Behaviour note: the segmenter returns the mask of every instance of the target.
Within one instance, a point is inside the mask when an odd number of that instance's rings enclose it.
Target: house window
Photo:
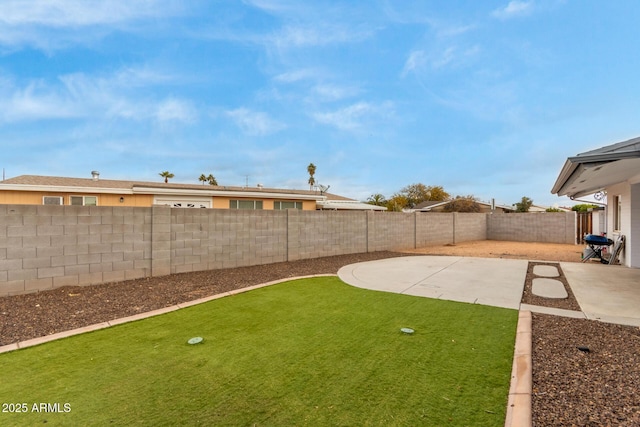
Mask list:
[[[70,204],[74,206],[97,206],[97,197],[95,196],[70,196]]]
[[[613,199],[613,227],[615,231],[617,231],[621,230],[621,224],[622,208],[621,197],[620,195],[616,195]]]
[[[303,203],[302,202],[294,201],[275,201],[274,204],[274,210],[296,209],[300,209],[301,211]]]
[[[53,196],[44,196],[43,199],[43,204],[46,205],[63,205],[63,197]]]
[[[172,206],[172,207],[179,208],[207,208],[207,206],[201,203],[175,202],[174,202]]]
[[[253,210],[259,210],[263,209],[263,201],[259,200],[230,200],[230,209]]]

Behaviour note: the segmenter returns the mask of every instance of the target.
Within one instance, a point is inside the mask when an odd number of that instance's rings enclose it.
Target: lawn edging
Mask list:
[[[528,427],[532,426],[532,318],[531,311],[525,310],[521,310],[519,313],[517,328],[510,388],[507,407],[507,413],[505,423],[505,427]]]
[[[289,281],[318,277],[328,277],[337,276],[337,274],[315,274],[317,275],[298,276],[285,278],[237,289],[206,297],[154,310],[147,312],[99,323],[83,327],[35,338],[20,342],[10,344],[0,347],[0,354],[42,344],[64,338],[88,332],[99,330],[126,323],[144,319],[164,314],[184,308],[200,304],[217,299],[242,293],[268,286]]]

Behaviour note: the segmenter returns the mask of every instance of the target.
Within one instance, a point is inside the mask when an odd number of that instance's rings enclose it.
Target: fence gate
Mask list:
[[[576,243],[580,244],[584,244],[584,236],[592,233],[592,212],[577,212],[576,231]]]

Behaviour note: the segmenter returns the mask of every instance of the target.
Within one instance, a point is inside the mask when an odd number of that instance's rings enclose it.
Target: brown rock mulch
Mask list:
[[[533,313],[533,418],[535,426],[640,426],[640,328],[614,325],[582,319],[564,318]],[[266,265],[180,274],[84,287],[67,287],[39,293],[0,298],[0,346],[173,305],[206,296],[283,278],[316,274],[335,274],[340,267],[351,263],[415,254],[387,252],[362,253]],[[545,246],[539,244],[487,242],[474,242],[458,247],[429,248],[429,253],[440,255],[487,256],[563,261],[576,259],[576,246],[568,245],[566,250],[557,245]],[[575,306],[545,298],[541,300],[527,299],[522,301],[534,305],[540,305],[576,310]],[[589,352],[578,350],[577,346],[589,348]],[[535,249],[528,256],[527,247]],[[466,252],[453,254],[452,249]],[[528,282],[535,276],[528,274]]]
[[[372,252],[328,257],[245,267],[176,274],[168,276],[145,278],[114,283],[86,286],[63,287],[41,292],[0,298],[0,346],[150,311],[245,287],[290,277],[318,274],[335,274],[340,267],[353,263],[407,255],[393,252]]]
[[[640,328],[610,324],[584,319],[568,318],[532,313],[533,372],[532,415],[535,426],[640,426]]]
[[[521,302],[526,304],[545,307],[577,311],[581,311],[580,306],[575,297],[565,276],[559,263],[543,262],[535,262],[529,261],[522,298]],[[547,298],[536,295],[532,292],[533,279],[545,277],[534,274],[534,267],[540,265],[554,266],[558,270],[559,276],[553,278],[562,283],[568,295],[568,298]]]

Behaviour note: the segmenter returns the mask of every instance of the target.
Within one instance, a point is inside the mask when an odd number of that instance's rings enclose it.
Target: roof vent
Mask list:
[[[93,181],[97,181],[99,180],[99,176],[101,174],[97,171],[92,171],[91,173]]]

